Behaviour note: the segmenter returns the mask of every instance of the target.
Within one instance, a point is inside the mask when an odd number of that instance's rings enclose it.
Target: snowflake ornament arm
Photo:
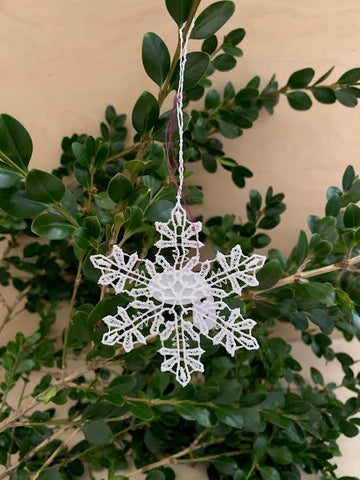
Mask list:
[[[154,325],[161,312],[161,308],[150,301],[145,302],[135,301],[130,303],[127,308],[118,307],[116,316],[110,315],[103,318],[104,323],[108,326],[108,332],[103,335],[102,343],[108,345],[120,344],[124,348],[125,352],[130,352],[134,347],[134,343],[141,343],[146,344],[147,340],[149,336],[144,336],[142,330],[150,323],[154,322]],[[141,313],[132,317],[127,310],[130,308],[137,308]],[[144,309],[144,313],[140,311]]]
[[[106,286],[111,285],[114,289],[116,294],[123,292],[126,288],[126,282],[133,282],[138,286],[146,287],[147,280],[143,273],[136,269],[136,266],[139,259],[137,253],[129,255],[124,252],[119,247],[115,245],[112,250],[110,256],[105,256],[101,254],[91,256],[90,258],[93,266],[101,271],[101,276],[98,282],[101,285]]]
[[[242,291],[245,286],[257,286],[259,283],[256,277],[256,273],[264,264],[266,257],[254,254],[249,257],[244,255],[240,245],[236,245],[227,256],[219,252],[217,252],[216,261],[219,265],[218,269],[212,272],[210,276],[210,283],[212,287],[226,285],[230,284],[233,291],[241,296]]]
[[[177,204],[171,212],[171,216],[168,222],[156,222],[155,225],[156,230],[160,233],[161,237],[156,243],[155,245],[158,249],[171,248],[177,251],[181,249],[185,254],[187,253],[189,248],[198,249],[204,245],[198,240],[198,236],[202,228],[201,222],[189,222],[185,210],[182,206]]]

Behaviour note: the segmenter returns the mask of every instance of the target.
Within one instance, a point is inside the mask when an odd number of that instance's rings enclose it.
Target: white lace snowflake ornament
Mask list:
[[[200,360],[204,351],[200,345],[200,336],[208,337],[214,345],[222,345],[232,356],[238,348],[259,349],[258,341],[250,334],[256,321],[243,318],[239,308],[231,309],[225,300],[234,294],[240,295],[245,286],[257,286],[256,272],[264,265],[265,257],[260,255],[244,256],[239,245],[235,246],[227,256],[218,252],[214,260],[201,261],[199,252],[202,245],[198,237],[202,227],[201,222],[190,222],[181,203],[184,180],[183,143],[183,123],[182,98],[187,45],[191,31],[190,27],[184,43],[182,34],[183,26],[179,31],[181,48],[176,110],[179,129],[179,181],[176,203],[168,222],[156,222],[155,227],[161,237],[155,244],[158,250],[154,261],[139,259],[137,253],[129,255],[116,245],[109,256],[99,255],[90,256],[94,267],[101,270],[100,285],[112,286],[116,294],[125,293],[132,297],[126,308],[118,307],[116,315],[108,315],[103,319],[109,330],[103,335],[102,342],[108,345],[121,344],[126,352],[130,352],[136,343],[146,344],[148,338],[158,334],[162,346],[159,352],[164,358],[160,370],[174,373],[178,382],[183,386],[189,384],[192,372],[204,372],[204,367]],[[140,261],[142,268],[136,268]]]
[[[193,372],[204,372],[204,367],[200,360],[203,350],[200,346],[200,335],[207,337],[216,345],[223,345],[232,356],[238,348],[255,349],[259,348],[257,340],[250,334],[255,322],[251,319],[243,319],[239,308],[231,309],[223,300],[233,294],[241,295],[243,287],[259,285],[254,273],[263,266],[265,258],[260,255],[244,256],[239,245],[235,246],[227,256],[218,252],[214,260],[200,261],[199,250],[202,245],[196,238],[202,227],[201,222],[189,222],[184,208],[180,205],[176,205],[168,222],[156,222],[155,227],[162,237],[155,245],[158,249],[154,262],[144,259],[142,269],[136,269],[139,259],[137,253],[129,255],[115,245],[110,256],[96,255],[91,257],[92,264],[102,273],[98,284],[112,286],[116,294],[125,292],[133,298],[126,308],[118,307],[117,315],[108,315],[103,320],[108,328],[108,332],[104,334],[102,342],[108,345],[121,344],[126,352],[132,351],[136,342],[146,344],[148,338],[154,335],[159,335],[162,346],[159,353],[165,357],[160,370],[173,372],[178,382],[184,386],[189,382]],[[162,249],[172,249],[173,257],[170,262],[161,254]],[[195,253],[189,257],[189,249],[194,249]],[[230,286],[231,291],[224,290]],[[129,290],[129,284],[134,286]]]

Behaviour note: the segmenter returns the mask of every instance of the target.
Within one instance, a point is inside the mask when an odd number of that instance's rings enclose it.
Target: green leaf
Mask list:
[[[159,221],[163,222],[169,220],[174,204],[168,200],[160,199],[151,204],[151,205],[147,211],[146,215],[146,219],[151,222]]]
[[[347,421],[342,421],[339,426],[340,428],[341,433],[350,438],[353,437],[357,436],[359,432],[357,427],[354,423]]]
[[[220,406],[215,409],[215,413],[218,419],[223,423],[231,427],[236,428],[243,428],[244,424],[244,420],[241,412],[239,408],[226,406]]]
[[[308,312],[308,316],[312,322],[318,326],[325,335],[330,335],[332,332],[334,328],[334,319],[324,310],[319,309],[315,309]]]
[[[274,461],[277,464],[285,465],[290,464],[293,462],[293,456],[290,450],[285,446],[277,446],[279,447],[275,447],[269,448],[268,452],[270,456]]]
[[[259,411],[257,409],[250,407],[246,407],[240,409],[244,419],[244,429],[251,432],[256,433],[260,433],[264,431],[267,425],[262,421]]]
[[[125,164],[125,168],[130,174],[132,179],[134,180],[143,173],[147,170],[152,168],[154,165],[152,161],[146,161],[140,160],[134,159],[136,160],[131,160],[126,162]]]
[[[337,83],[340,84],[346,84],[351,85],[357,83],[360,79],[360,68],[354,68],[346,72],[338,79]]]
[[[184,79],[184,89],[187,90],[197,84],[198,82],[208,69],[210,58],[208,54],[203,52],[190,52],[187,56],[187,60],[185,68]],[[171,89],[177,89],[178,85],[179,75],[179,65],[178,65],[171,80]]]
[[[360,227],[360,208],[356,205],[353,203],[349,203],[345,210],[344,215],[343,221],[346,228],[355,228]]]
[[[259,286],[257,288],[261,290],[268,289],[275,285],[282,277],[284,273],[280,262],[276,259],[271,260],[262,267],[257,274],[257,278],[259,282]]]
[[[31,200],[27,198],[25,190],[21,184],[20,189],[14,186],[4,189],[0,189],[0,208],[10,215],[17,218],[30,218],[34,217],[40,213],[44,209],[44,205],[40,203]]]
[[[295,415],[299,415],[304,414],[310,411],[311,409],[311,404],[308,402],[298,400],[294,400],[285,405],[284,411],[287,413]]]
[[[81,166],[87,169],[90,165],[91,161],[91,159],[89,155],[83,146],[78,142],[74,142],[71,146],[75,157]]]
[[[74,165],[74,172],[76,179],[80,185],[87,189],[90,188],[91,180],[90,172],[88,168],[83,166],[77,161],[76,161]]]
[[[306,292],[306,294],[320,302],[326,305],[330,305],[334,304],[335,298],[335,294],[333,286],[330,284],[312,281],[296,285],[300,290]]]
[[[348,107],[352,108],[356,106],[358,102],[356,95],[349,89],[339,89],[335,91],[335,93],[336,97],[339,102],[340,103],[345,106]]]
[[[295,92],[291,92],[287,93],[287,97],[289,104],[292,108],[296,110],[303,111],[307,110],[311,108],[312,104],[311,98],[305,92],[299,91],[293,91]]]
[[[131,413],[136,417],[146,421],[150,421],[153,417],[153,412],[152,410],[147,404],[138,402],[129,402],[126,404]]]
[[[166,5],[167,9],[171,16],[180,27],[187,19],[189,15],[193,2],[193,0],[166,0]]]
[[[31,137],[24,127],[14,118],[6,114],[0,114],[0,151],[2,152],[19,167],[23,170],[25,170],[30,160],[32,154],[33,148]]]
[[[27,372],[27,373],[31,371],[35,364],[34,360],[30,359],[22,359],[17,365],[14,373],[17,374],[19,374]]]
[[[227,475],[231,475],[238,469],[238,465],[234,458],[224,456],[211,460],[211,462],[216,468],[219,472],[224,474]]]
[[[284,429],[288,429],[289,428],[291,424],[291,420],[288,419],[285,415],[275,412],[267,410],[263,410],[261,413],[263,418],[267,421],[279,427]]]
[[[251,239],[251,245],[255,248],[263,248],[270,244],[271,243],[271,239],[268,235],[260,233],[261,234],[254,235]]]
[[[305,259],[308,253],[308,243],[306,234],[302,229],[299,234],[299,236],[297,244],[294,248],[291,254],[291,256],[294,260],[297,265],[300,265]]]
[[[335,194],[331,196],[327,202],[325,209],[325,212],[326,216],[331,216],[335,217],[338,215],[341,208],[341,200],[339,195]]]
[[[155,97],[149,92],[145,91],[137,100],[133,109],[132,116],[132,122],[134,127],[136,131],[142,134],[149,130],[153,127],[157,120],[159,116],[159,106],[157,101]]]
[[[279,472],[275,468],[268,466],[263,466],[259,468],[260,473],[263,480],[281,480],[281,478]]]
[[[143,224],[143,212],[139,207],[135,205],[136,206],[128,207],[125,211],[125,218],[126,230],[133,232],[140,228]]]
[[[166,477],[164,473],[160,470],[156,469],[157,470],[153,470],[148,473],[145,480],[166,480]]]
[[[118,395],[125,395],[130,393],[135,387],[137,382],[136,377],[128,375],[124,375],[117,377],[113,380],[111,382],[107,388],[106,386],[106,392]]]
[[[223,120],[219,120],[219,130],[222,135],[226,138],[234,139],[235,138],[239,137],[242,133],[241,129],[237,126]]]
[[[226,54],[221,54],[217,56],[216,56],[212,63],[215,68],[220,71],[228,71],[232,69],[236,66],[236,60],[232,55]]]
[[[103,143],[98,149],[95,156],[95,168],[100,169],[103,165],[109,156],[110,152],[110,148],[109,144],[105,143]]]
[[[41,237],[48,238],[54,240],[60,240],[66,238],[71,235],[76,228],[61,216],[56,214],[50,213],[46,213],[39,216],[34,219],[31,228],[32,232]]]
[[[206,53],[210,55],[215,52],[216,49],[218,45],[218,41],[216,36],[214,35],[213,35],[204,40],[204,41],[202,44],[201,50]]]
[[[57,393],[57,389],[55,385],[53,385],[48,389],[44,395],[39,398],[39,400],[45,404],[47,404],[55,397]]]
[[[18,174],[11,168],[4,164],[0,163],[0,189],[9,187],[14,185],[20,181],[22,177]]]
[[[35,169],[32,169],[29,173],[26,179],[25,185],[27,197],[31,200],[48,204],[60,202],[65,193],[65,186],[61,180],[53,175],[43,171]]]
[[[18,470],[17,472],[13,474],[10,478],[10,480],[31,480],[30,475],[29,473],[23,470]],[[6,463],[7,453],[5,450],[6,455],[5,456],[5,463],[1,463],[4,464]]]
[[[219,93],[215,90],[209,90],[206,95],[205,100],[205,108],[208,109],[212,109],[217,107],[220,103],[220,97]]]
[[[312,380],[315,384],[324,385],[324,380],[323,376],[320,371],[313,367],[311,367],[310,370]]]
[[[49,469],[41,473],[40,477],[39,475],[39,480],[62,480],[62,477],[58,470],[53,469]]]
[[[110,198],[116,203],[120,203],[128,199],[133,191],[133,186],[129,179],[120,173],[118,173],[113,177],[109,183],[108,188],[108,193]]]
[[[214,34],[218,30],[226,23],[233,14],[235,10],[235,4],[231,1],[220,1],[212,4],[200,13],[195,22],[194,27],[191,34],[191,38],[196,39],[202,39],[207,38]]]
[[[202,156],[202,164],[204,168],[207,172],[212,173],[216,172],[217,168],[217,162],[215,157],[214,156],[207,153],[203,153]]]
[[[333,65],[329,70],[318,79],[313,85],[314,86],[318,85],[327,79],[331,74],[335,67]]]
[[[243,396],[242,397],[240,401],[242,407],[247,407],[257,405],[261,403],[265,400],[267,394],[263,393],[250,393]]]
[[[346,168],[342,178],[342,186],[344,191],[348,191],[351,187],[355,179],[355,172],[353,166],[349,165]]]
[[[315,99],[321,103],[326,104],[332,104],[336,102],[336,97],[335,93],[331,88],[325,87],[319,87],[315,88],[311,88],[313,89],[311,90],[313,94]]]
[[[85,227],[82,227],[75,229],[73,233],[74,243],[80,250],[86,250],[88,249],[90,244],[89,241],[89,235],[88,231]]]
[[[157,84],[161,87],[169,71],[170,65],[170,57],[168,49],[166,45],[163,41],[157,34],[149,32],[144,35],[142,46],[142,59],[144,68],[149,77]]]
[[[262,200],[261,194],[256,190],[255,189],[251,189],[249,193],[250,202],[253,208],[257,210],[258,210],[261,208]]]
[[[245,30],[242,28],[237,28],[228,33],[224,38],[224,43],[234,46],[238,45],[244,38],[246,34]]]
[[[108,424],[101,420],[95,420],[85,424],[82,428],[85,437],[88,442],[94,445],[106,445],[110,443],[112,439],[112,431]]]
[[[84,225],[86,228],[88,232],[90,237],[95,239],[99,239],[100,236],[101,238],[101,226],[98,217],[94,216],[89,216],[84,219]]]
[[[289,78],[287,85],[288,86],[295,89],[302,88],[306,87],[311,81],[313,78],[315,73],[313,69],[311,68],[306,68],[297,71],[292,74]]]

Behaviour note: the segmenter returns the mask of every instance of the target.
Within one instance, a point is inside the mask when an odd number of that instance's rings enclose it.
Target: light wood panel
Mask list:
[[[57,164],[60,152],[59,145],[63,136],[75,132],[89,132],[96,135],[105,105],[112,103],[122,112],[130,112],[135,100],[145,88],[156,92],[156,87],[143,71],[140,52],[142,35],[147,31],[157,31],[173,49],[176,38],[175,24],[168,16],[162,0],[142,1],[104,0],[100,3],[93,0],[0,0],[0,75],[0,109],[17,117],[27,126],[33,136],[35,147],[33,165],[49,170]],[[272,118],[264,113],[252,129],[239,140],[226,142],[228,154],[252,169],[255,174],[247,186],[264,192],[269,183],[287,195],[288,210],[274,235],[274,246],[288,250],[295,240],[299,229],[305,225],[307,214],[321,213],[325,200],[325,189],[331,184],[338,184],[347,163],[358,165],[360,109],[347,109],[339,105],[329,106],[316,104],[309,112],[296,112],[290,109],[284,97]],[[272,73],[277,72],[281,84],[285,83],[289,74],[298,68],[313,66],[319,74],[336,64],[335,79],[344,71],[359,64],[359,43],[360,7],[358,0],[304,0],[300,2],[256,0],[237,2],[237,10],[228,27],[244,26],[248,34],[243,44],[245,56],[239,60],[237,70],[214,76],[214,85],[221,89],[229,76],[238,88],[257,73],[267,82]],[[226,171],[213,176],[197,168],[195,181],[205,186],[205,204],[202,210],[206,216],[229,212],[242,216],[247,195],[232,184]]]
[[[50,170],[57,165],[62,136],[85,132],[96,135],[106,105],[112,103],[121,112],[129,113],[137,97],[145,89],[155,92],[155,86],[144,72],[141,63],[141,39],[145,31],[156,31],[173,50],[176,40],[176,26],[166,13],[163,0],[45,0],[0,0],[0,111],[14,115],[27,126],[33,138],[35,147],[32,166]],[[316,104],[308,113],[295,112],[288,107],[286,99],[282,99],[272,118],[264,112],[251,130],[238,140],[225,142],[227,154],[253,170],[255,175],[246,186],[264,192],[268,185],[286,193],[288,209],[274,235],[273,247],[290,250],[309,213],[320,214],[325,203],[325,189],[332,184],[340,184],[342,172],[348,163],[353,163],[359,171],[360,131],[360,108],[348,109],[339,105],[329,106]],[[258,73],[265,83],[275,71],[282,85],[291,73],[298,68],[313,66],[319,75],[335,64],[334,80],[346,70],[360,65],[360,5],[358,0],[304,0],[297,2],[286,0],[236,0],[238,8],[228,28],[242,26],[248,32],[243,44],[245,54],[234,71],[214,76],[214,87],[221,89],[230,77],[237,89]],[[207,216],[232,212],[243,216],[247,192],[234,187],[226,171],[211,175],[196,167],[194,181],[204,185],[205,203],[201,211]],[[357,475],[359,466],[355,451],[355,441],[347,442],[346,457],[339,460],[342,474]],[[306,355],[302,347],[295,346],[300,359]],[[17,318],[16,329],[29,320]],[[201,479],[197,470],[193,477]]]

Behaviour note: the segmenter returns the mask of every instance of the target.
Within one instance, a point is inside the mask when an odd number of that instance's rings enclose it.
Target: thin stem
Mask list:
[[[62,461],[60,466],[63,466],[79,458],[84,458],[85,455],[98,447],[94,445],[95,446],[91,446],[86,449],[75,454],[75,455],[70,458],[66,458]],[[113,435],[113,441],[117,438],[127,433],[131,430],[135,430],[138,428],[142,427],[148,423],[148,422],[144,421],[134,425],[129,425],[129,426]],[[132,414],[128,414],[128,418],[130,418]]]
[[[78,426],[66,439],[66,445],[65,443],[61,443],[48,458],[38,471],[36,473],[33,478],[33,480],[37,480],[40,476],[43,471],[47,468],[61,451],[62,450],[67,446],[72,438],[79,433],[80,429]]]
[[[61,204],[55,204],[53,207],[67,220],[75,227],[79,227],[79,225],[75,218],[70,215],[63,207]]]
[[[4,152],[0,151],[0,159],[10,167],[15,170],[24,178],[28,177],[27,176],[27,171],[22,169],[21,167],[20,167],[7,156]]]
[[[105,163],[108,163],[119,160],[120,159],[131,153],[136,152],[140,145],[140,143],[136,143],[123,150],[117,154],[112,156],[107,159]]]
[[[259,291],[244,292],[239,298],[247,299],[256,297],[262,294],[280,287],[291,284],[300,282],[301,280],[321,275],[340,270],[347,269],[353,265],[360,263],[360,255],[356,256],[341,262],[329,265],[311,270],[305,271],[300,271],[296,273],[283,278],[279,280],[276,284],[269,288]]]
[[[77,292],[81,282],[82,274],[82,267],[84,261],[80,260],[78,266],[77,274],[76,274],[72,296],[70,303],[70,312],[67,324],[64,333],[64,340],[62,356],[62,379],[64,379],[66,375],[67,367],[67,354],[68,340],[69,330],[71,322],[74,306],[76,299]]]
[[[206,456],[193,458],[179,460],[176,462],[181,463],[195,463],[204,462],[218,458],[223,457],[227,457],[240,455],[244,453],[252,451],[251,450],[250,446],[248,449],[245,449],[227,452],[223,452],[219,454],[210,455]]]
[[[190,446],[174,454],[162,459],[158,461],[135,470],[125,475],[130,478],[139,474],[145,473],[149,471],[169,464],[175,461],[175,460],[195,451],[207,447],[207,446],[223,442],[225,438],[221,438],[204,443],[200,444],[199,441],[204,435],[207,431],[205,430],[198,436]]]
[[[68,374],[65,378],[61,378],[52,383],[45,392],[40,393],[35,397],[29,397],[29,402],[22,407],[13,412],[14,413],[0,423],[0,434],[20,420],[19,419],[36,407],[37,407],[42,398],[51,388],[69,385],[73,386],[73,381],[79,377],[100,368],[103,368],[114,362],[118,362],[118,356],[123,354],[125,350],[121,347],[116,350],[114,357],[107,359],[97,359]],[[134,349],[142,347],[144,345],[140,343],[134,346]],[[148,338],[148,343],[155,340],[156,336]]]
[[[209,402],[198,402],[190,400],[163,399],[158,399],[142,398],[123,396],[124,400],[128,402],[143,403],[154,406],[159,405],[181,405],[183,404],[201,406],[216,407],[215,403]]]
[[[48,445],[52,441],[56,438],[60,436],[67,430],[72,427],[67,426],[60,429],[54,434],[50,437],[46,438],[33,449],[24,456],[19,458],[19,460],[10,467],[5,470],[0,476],[0,480],[7,478],[9,478],[12,473],[18,468],[20,464],[25,463],[30,459],[40,450]]]
[[[0,326],[0,334],[4,328],[17,314],[21,312],[22,311],[15,313],[16,309],[23,298],[27,296],[28,290],[24,290],[18,294],[12,305],[8,305],[4,299],[3,306],[6,308],[7,312]]]
[[[8,449],[7,467],[9,467],[11,463],[11,452],[13,447],[14,439],[14,432],[15,428],[14,425],[11,431],[10,445]],[[26,379],[24,377],[23,380],[23,384],[21,392],[19,398],[17,406],[17,408],[20,408],[22,401],[23,400],[27,384],[28,383]]]

